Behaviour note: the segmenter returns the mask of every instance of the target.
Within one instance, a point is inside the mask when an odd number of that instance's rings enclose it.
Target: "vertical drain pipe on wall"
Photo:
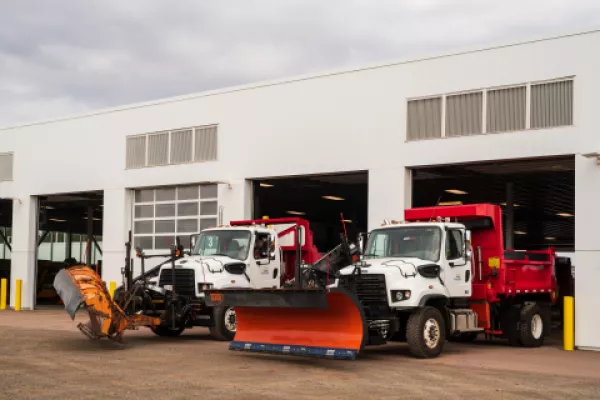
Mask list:
[[[513,182],[506,182],[506,213],[505,236],[505,249],[514,249],[514,190]]]
[[[87,241],[86,254],[86,264],[91,267],[93,265],[92,256],[92,252],[94,248],[93,240],[92,238],[94,231],[93,207],[88,205],[87,220],[87,238],[86,243]]]

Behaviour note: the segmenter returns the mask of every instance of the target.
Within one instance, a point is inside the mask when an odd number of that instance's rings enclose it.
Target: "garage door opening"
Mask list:
[[[0,279],[7,279],[7,305],[10,298],[11,266],[12,236],[12,201],[8,200],[0,200]]]
[[[271,218],[292,217],[299,217],[308,220],[314,235],[314,241],[319,251],[325,252],[340,244],[340,235],[343,231],[341,214],[343,214],[348,235],[351,241],[354,241],[358,233],[367,230],[368,222],[368,171],[351,173],[320,175],[300,176],[257,180],[253,181],[254,203],[253,217],[257,219],[267,216]]]
[[[526,160],[443,166],[415,169],[413,173],[413,207],[428,206],[439,204],[469,204],[485,202],[501,205],[503,209],[503,221],[505,228],[507,221],[507,203],[512,195],[514,206],[514,227],[505,239],[510,248],[535,249],[553,246],[561,251],[570,252],[574,251],[575,166],[573,157]]]
[[[545,249],[554,246],[559,256],[565,257],[555,266],[559,288],[559,302],[555,310],[556,324],[560,325],[561,300],[564,295],[574,296],[574,286],[575,262],[574,258],[575,226],[575,165],[574,156],[549,158],[439,166],[414,169],[412,187],[414,207],[441,205],[488,203],[501,205],[503,213],[504,241],[506,249],[529,250]],[[512,203],[512,219],[508,204]]]
[[[103,192],[95,192],[73,193],[39,197],[39,221],[37,267],[36,305],[49,305],[60,304],[60,300],[53,286],[54,278],[59,270],[69,265],[85,264],[95,269],[100,275],[102,268],[102,228],[103,206]]]

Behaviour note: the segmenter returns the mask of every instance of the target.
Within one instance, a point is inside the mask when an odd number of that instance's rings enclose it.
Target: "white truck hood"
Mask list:
[[[175,262],[175,269],[194,269],[197,282],[202,283],[211,284],[215,287],[222,288],[233,286],[241,286],[245,287],[252,286],[244,275],[232,274],[225,270],[224,265],[232,263],[240,263],[245,264],[248,268],[248,264],[245,260],[240,260],[226,256],[188,256]],[[170,265],[165,265],[165,267],[170,269]]]
[[[341,275],[351,275],[358,266],[362,272],[371,273],[384,273],[392,269],[398,270],[403,277],[415,276],[418,275],[417,268],[422,265],[436,264],[434,262],[417,258],[410,258],[388,257],[386,258],[372,258],[363,260],[356,265],[351,265],[340,270]]]

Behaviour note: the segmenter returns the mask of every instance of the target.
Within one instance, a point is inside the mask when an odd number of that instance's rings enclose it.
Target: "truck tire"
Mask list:
[[[441,354],[446,338],[446,329],[443,316],[439,310],[431,306],[427,306],[416,310],[409,316],[406,329],[407,333],[407,340],[410,353],[414,356],[420,358],[434,358]]]
[[[505,312],[505,314],[502,319],[502,328],[504,335],[508,340],[509,346],[521,346],[522,344],[520,338],[520,325],[521,305],[511,305]]]
[[[527,304],[521,310],[520,333],[520,341],[524,347],[539,347],[543,344],[545,336],[544,331],[546,330],[544,314],[540,306],[536,304]]]
[[[212,320],[213,324],[209,328],[211,335],[214,339],[222,341],[231,341],[235,336],[237,323],[236,322],[235,311],[233,307],[213,307]]]
[[[180,335],[185,329],[184,327],[179,327],[174,330],[169,326],[164,326],[161,325],[157,326],[151,326],[150,328],[154,334],[155,334],[162,337],[176,337]]]

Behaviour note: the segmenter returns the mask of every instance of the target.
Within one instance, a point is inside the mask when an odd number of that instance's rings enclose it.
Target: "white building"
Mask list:
[[[384,218],[402,218],[403,208],[415,206],[414,177],[426,167],[441,166],[451,174],[455,165],[502,162],[504,173],[528,160],[533,168],[566,171],[575,183],[535,197],[543,198],[543,206],[569,220],[575,235],[563,251],[574,251],[577,258],[576,311],[576,347],[600,349],[600,321],[596,318],[600,300],[595,296],[600,275],[600,245],[596,237],[600,219],[600,168],[593,153],[600,151],[600,122],[595,99],[600,90],[600,55],[600,30],[586,33],[367,67],[213,91],[121,107],[73,117],[0,129],[0,198],[12,201],[11,285],[15,279],[23,279],[23,308],[34,307],[39,197],[97,191],[102,198],[103,214],[101,220],[103,279],[120,282],[128,230],[133,229],[138,243],[155,252],[177,233],[190,232],[215,223],[220,209],[224,221],[255,217],[252,180],[280,177],[355,172],[365,173],[368,228],[376,227]],[[561,193],[573,199],[573,209],[561,211],[552,207]],[[491,181],[498,166],[473,172]],[[171,191],[170,186],[200,185],[199,195],[197,187]],[[514,195],[518,203],[521,192],[515,188]],[[483,185],[478,190],[482,197],[487,191]],[[538,235],[553,241],[541,229]]]

